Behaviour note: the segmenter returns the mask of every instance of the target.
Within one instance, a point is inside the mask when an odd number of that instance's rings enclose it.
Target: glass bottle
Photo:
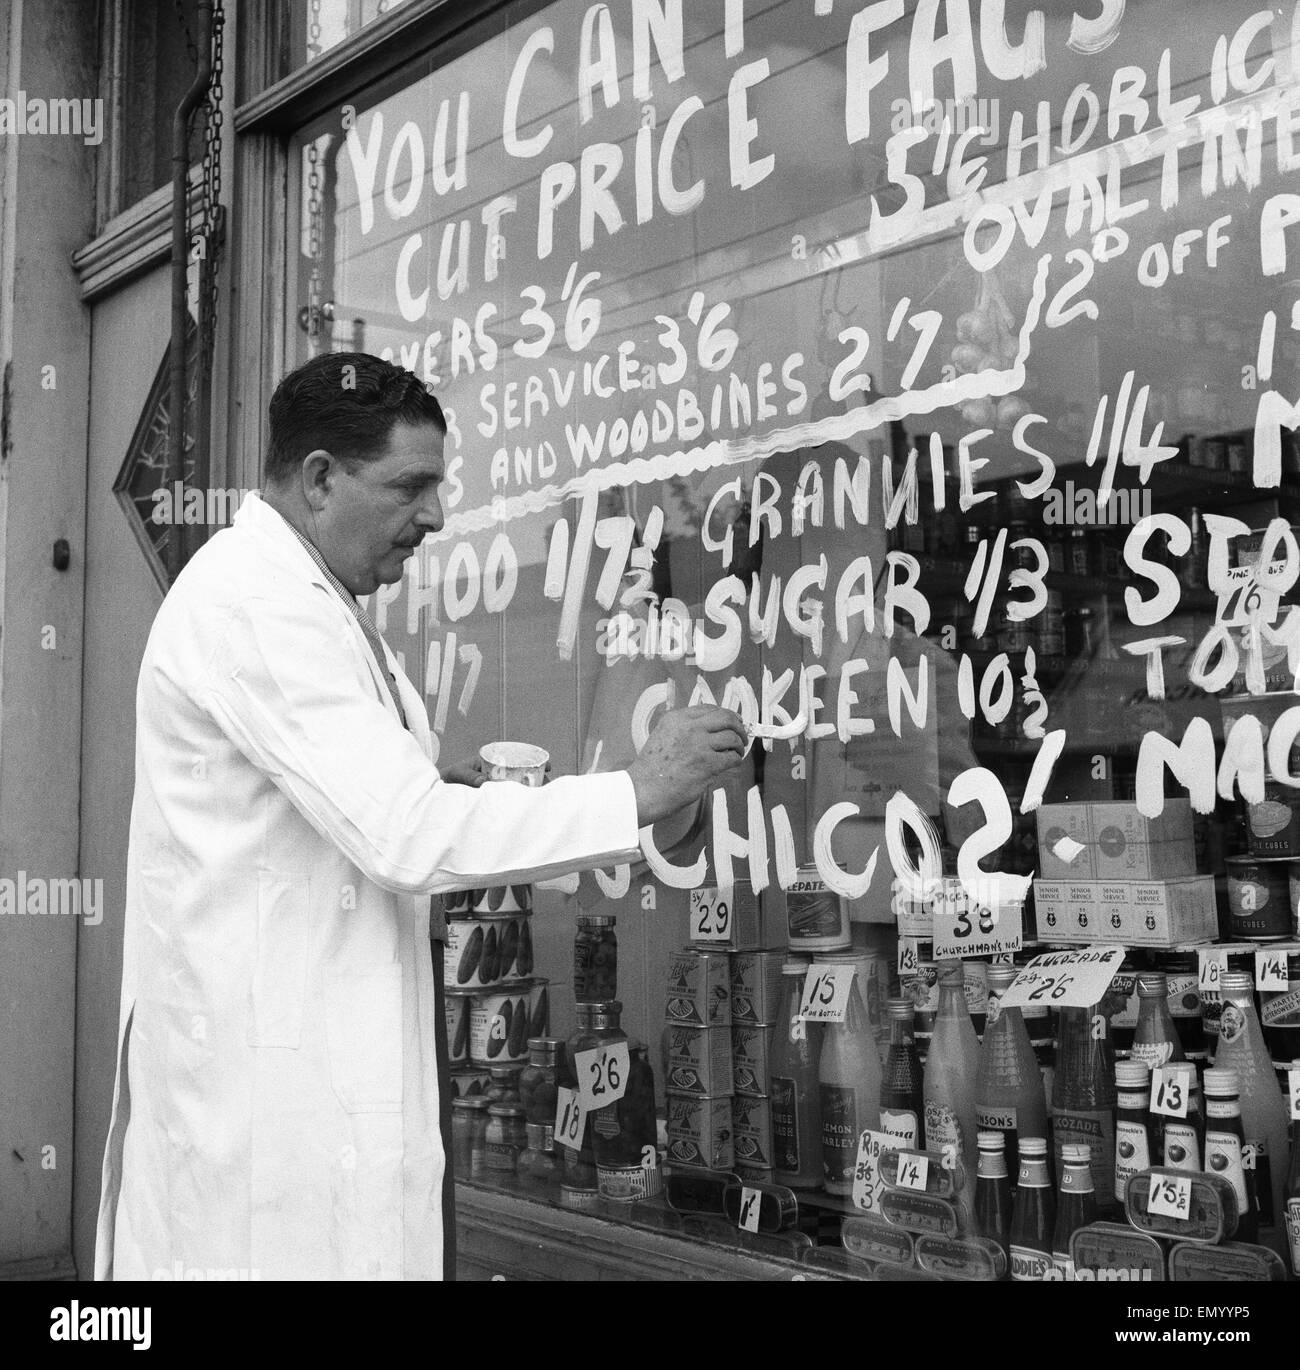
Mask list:
[[[1258,1236],[1259,1214],[1253,1178],[1243,1164],[1244,1132],[1239,1100],[1239,1079],[1236,1070],[1217,1066],[1206,1070],[1204,1079],[1207,1117],[1205,1151],[1207,1171],[1221,1176],[1232,1184],[1238,1200],[1239,1218],[1234,1240],[1254,1243]]]
[[[1052,1266],[1052,1243],[1056,1219],[1056,1204],[1048,1172],[1046,1139],[1022,1136],[1019,1140],[1020,1165],[1010,1236],[1011,1277],[1013,1281],[1046,1281]]]
[[[484,1164],[484,1145],[489,1103],[485,1096],[481,1094],[454,1099],[452,1105],[453,1173],[458,1180],[474,1180],[482,1178]]]
[[[1058,1050],[1053,1086],[1053,1151],[1058,1176],[1063,1173],[1063,1149],[1066,1144],[1087,1145],[1097,1206],[1108,1217],[1115,1209],[1114,1176],[1114,1118],[1116,1099],[1114,1068],[1107,1017],[1101,1004],[1088,1007],[1063,1007],[1058,1012]]]
[[[1291,1274],[1300,1279],[1300,1118],[1292,1117],[1290,1124],[1290,1162],[1284,1192],[1286,1230],[1289,1250]],[[1300,1071],[1300,1059],[1291,1061],[1290,1067],[1291,1071]]]
[[[1132,1059],[1117,1063],[1115,1068],[1117,1095],[1114,1186],[1116,1201],[1122,1204],[1130,1177],[1151,1168],[1158,1153],[1153,1135],[1152,1117],[1149,1112],[1150,1092],[1150,1072],[1143,1061]]]
[[[988,970],[988,1013],[979,1062],[976,1091],[977,1126],[981,1129],[995,1129],[1003,1134],[1008,1168],[1018,1165],[1017,1135],[1023,1131],[1026,1135],[1045,1136],[1047,1132],[1046,1104],[1042,1075],[1019,1007],[1001,1008],[1000,999],[1019,972],[1015,966],[990,966]]]
[[[979,1046],[967,1006],[961,961],[945,958],[938,964],[939,1004],[924,1072],[925,1130],[928,1149],[941,1152],[952,1146],[952,1155],[961,1162],[966,1174],[965,1197],[972,1200],[977,1170],[977,1136],[976,1083],[979,1065]]]
[[[518,1161],[518,1175],[541,1184],[548,1184],[559,1175],[560,1163],[554,1140],[554,1124],[557,1100],[559,1067],[557,1057],[563,1046],[559,1038],[537,1037],[528,1040],[529,1061],[519,1076],[519,1095],[525,1111],[527,1146]]]
[[[484,1142],[484,1171],[487,1178],[499,1178],[516,1175],[518,1156],[525,1149],[526,1137],[524,1111],[518,1104],[493,1103],[488,1105],[488,1119]]]
[[[978,1167],[974,1206],[974,1221],[977,1234],[997,1241],[1009,1258],[1012,1198],[1004,1145],[1004,1133],[996,1130],[980,1130],[977,1135]]]
[[[910,999],[890,999],[887,1003],[890,1038],[880,1095],[881,1131],[899,1139],[900,1145],[914,1149],[925,1149],[923,1082],[922,1070],[915,1044],[913,1023],[914,1009]]]
[[[1220,982],[1222,1006],[1215,1066],[1236,1071],[1238,1081],[1241,1119],[1247,1146],[1246,1163],[1254,1167],[1259,1207],[1259,1224],[1264,1227],[1276,1226],[1282,1212],[1283,1162],[1287,1138],[1287,1114],[1255,1008],[1253,975],[1248,972],[1224,970]]]
[[[1184,1060],[1182,1045],[1168,1008],[1166,975],[1162,972],[1144,971],[1137,976],[1139,1011],[1131,1052],[1132,1059],[1143,1062],[1150,1072],[1171,1061]]]
[[[805,1023],[799,1015],[803,987],[808,966],[807,961],[787,960],[782,967],[781,1001],[773,1036],[770,1094],[773,1135],[774,1179],[793,1190],[819,1189],[822,1181],[821,1129],[818,1076],[823,1024]]]
[[[1056,1278],[1072,1282],[1076,1276],[1070,1251],[1070,1239],[1077,1229],[1095,1221],[1098,1213],[1088,1147],[1084,1144],[1066,1144],[1062,1153],[1063,1158],[1057,1214],[1052,1245],[1052,1263]]]
[[[615,930],[616,918],[611,915],[581,915],[576,918],[577,929],[574,944],[574,996],[576,1002],[590,1002],[613,1001],[617,994],[617,940]]]
[[[662,1190],[662,1173],[658,1165],[654,1078],[647,1045],[639,1041],[630,1041],[628,1077],[623,1098],[596,1111],[593,1117],[593,1150],[598,1172],[598,1187],[602,1198],[625,1202],[648,1198]]]
[[[860,1134],[867,1129],[879,1130],[882,1071],[880,1058],[858,987],[858,973],[854,970],[843,1021],[827,1025],[818,1068],[818,1092],[821,1122],[823,1185],[829,1194],[851,1196]]]
[[[1201,1171],[1205,1137],[1205,1112],[1202,1104],[1200,1084],[1194,1067],[1184,1077],[1188,1092],[1188,1110],[1185,1118],[1166,1116],[1153,1116],[1153,1122],[1159,1132],[1164,1165],[1171,1168],[1192,1171]]]
[[[593,1193],[597,1190],[597,1176],[592,1143],[592,1118],[589,1112],[584,1121],[580,1147],[576,1148],[565,1146],[559,1147],[562,1179],[565,1188]],[[574,1033],[568,1039],[562,1052],[557,1055],[557,1085],[576,1090],[578,1085],[574,1057],[582,1042],[591,1035],[596,1004],[577,1002],[575,1006],[576,1025]]]

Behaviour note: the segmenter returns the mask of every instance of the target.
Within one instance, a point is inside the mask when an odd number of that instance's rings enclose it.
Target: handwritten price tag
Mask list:
[[[1266,991],[1286,992],[1289,988],[1288,971],[1288,957],[1286,953],[1273,950],[1257,950],[1255,954],[1255,977],[1257,990]]]
[[[866,1212],[878,1213],[885,1186],[879,1165],[880,1157],[885,1150],[897,1149],[899,1140],[881,1132],[868,1130],[860,1134],[857,1158],[854,1174],[852,1197],[855,1207]]]
[[[585,1111],[592,1111],[616,1102],[621,1099],[626,1091],[629,1066],[629,1048],[625,1040],[575,1053],[574,1062],[578,1080],[579,1099]]]
[[[557,1092],[557,1104],[554,1128],[554,1138],[557,1143],[575,1150],[580,1149],[584,1130],[586,1112],[582,1105],[576,1090],[568,1087],[560,1087]]]
[[[1199,989],[1203,992],[1218,993],[1221,976],[1227,968],[1227,954],[1225,950],[1200,948],[1198,952],[1199,972]]]
[[[759,1226],[761,1203],[761,1192],[756,1188],[745,1186],[742,1189],[738,1225],[741,1229],[755,1233],[759,1233]]]
[[[929,1158],[924,1156],[903,1158],[898,1167],[896,1181],[897,1187],[922,1192],[927,1188]]]
[[[823,1022],[838,1023],[843,1021],[855,969],[852,964],[842,963],[813,964],[806,974],[800,1011],[800,1016],[807,1022]]]
[[[1185,1118],[1188,1112],[1192,1067],[1188,1064],[1156,1067],[1152,1072],[1149,1108],[1151,1112],[1172,1117]]]
[[[1148,1195],[1148,1211],[1155,1214],[1162,1214],[1175,1218],[1186,1219],[1190,1211],[1191,1175],[1165,1176],[1152,1174]]]
[[[897,958],[897,970],[900,977],[913,977],[918,973],[919,965],[919,958],[917,946],[917,939],[910,937],[900,937],[898,941]]]
[[[1300,1067],[1292,1067],[1288,1071],[1288,1083],[1289,1115],[1292,1120],[1300,1120]]]
[[[1046,954],[1037,957],[1024,968],[1001,998],[1002,1007],[1087,1007],[1099,1003],[1105,995],[1124,956],[1124,948],[1120,946],[1100,946],[1076,952]]]
[[[730,939],[733,903],[733,891],[729,888],[703,887],[690,891],[689,926],[689,940],[697,942],[726,942]]]
[[[939,891],[926,901],[932,912],[934,953],[936,958],[989,956],[997,952],[1013,952],[1021,948],[1021,911],[1019,906],[986,906],[973,902],[957,879],[944,879]]]

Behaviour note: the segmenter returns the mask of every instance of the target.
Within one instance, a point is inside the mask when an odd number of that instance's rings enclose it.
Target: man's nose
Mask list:
[[[416,515],[416,523],[427,531],[435,533],[441,531],[445,521],[440,499],[435,492],[423,501]]]

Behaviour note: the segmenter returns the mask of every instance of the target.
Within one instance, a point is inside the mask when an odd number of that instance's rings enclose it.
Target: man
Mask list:
[[[429,951],[430,895],[446,889],[526,881],[633,857],[640,829],[695,799],[743,753],[742,723],[732,712],[709,708],[666,713],[627,772],[557,779],[542,790],[507,783],[476,786],[467,766],[440,773],[433,764],[425,706],[355,599],[401,578],[404,562],[427,533],[441,529],[445,423],[439,406],[412,374],[361,353],[318,357],[284,379],[271,400],[266,485],[193,558],[161,605],[142,661],[137,698],[136,786],[130,825],[121,1010],[113,1114],[105,1156],[96,1261],[97,1278],[201,1277],[206,1271],[243,1272],[247,1278],[438,1278],[443,1274],[441,1088],[434,1047],[439,1013]]]

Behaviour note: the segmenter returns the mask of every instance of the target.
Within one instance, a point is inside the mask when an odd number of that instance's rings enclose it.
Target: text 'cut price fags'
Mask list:
[[[1191,1177],[1187,1175],[1172,1176],[1153,1174],[1150,1178],[1148,1197],[1148,1209],[1151,1213],[1160,1214],[1179,1219],[1187,1219],[1190,1211]]]
[[[576,1150],[581,1148],[586,1111],[583,1107],[577,1091],[568,1087],[559,1087],[557,1093],[557,1103],[554,1127],[554,1136],[556,1143]]]
[[[579,1099],[585,1111],[592,1111],[613,1104],[622,1098],[626,1090],[629,1070],[629,1048],[625,1040],[575,1053],[574,1061],[578,1082]]]
[[[843,1022],[856,967],[846,963],[813,964],[806,973],[799,1015],[807,1022],[838,1023]]]
[[[691,890],[689,902],[689,939],[694,942],[727,942],[731,935],[733,900],[733,891],[729,888],[703,887]]]
[[[1170,1117],[1185,1118],[1188,1113],[1192,1071],[1194,1067],[1185,1063],[1180,1065],[1169,1065],[1155,1068],[1152,1072],[1149,1108],[1151,1112]]]

